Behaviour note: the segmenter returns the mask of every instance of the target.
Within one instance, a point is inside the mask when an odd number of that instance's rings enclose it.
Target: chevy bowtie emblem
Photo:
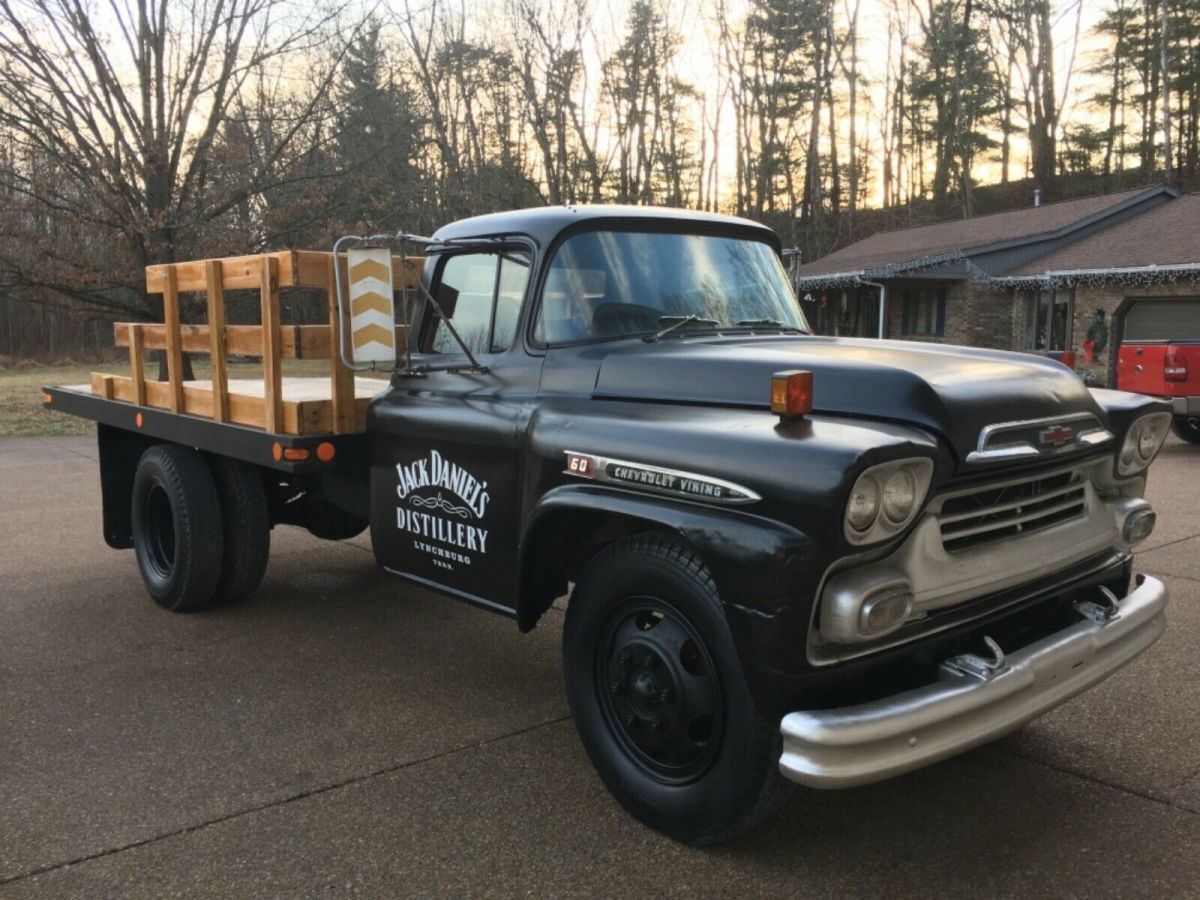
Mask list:
[[[1039,432],[1039,441],[1042,446],[1051,446],[1059,448],[1064,446],[1075,438],[1075,432],[1072,428],[1062,425],[1055,425],[1044,429]]]

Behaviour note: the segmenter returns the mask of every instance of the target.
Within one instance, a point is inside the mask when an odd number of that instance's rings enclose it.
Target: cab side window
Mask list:
[[[530,272],[530,260],[526,254],[507,252],[455,254],[445,261],[434,295],[443,312],[472,353],[496,353],[506,351],[515,339],[519,314]],[[424,351],[433,353],[460,354],[462,350],[445,321],[435,315],[434,325],[429,334]]]

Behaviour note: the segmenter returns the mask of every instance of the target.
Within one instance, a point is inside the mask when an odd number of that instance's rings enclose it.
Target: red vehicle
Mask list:
[[[1163,398],[1174,405],[1173,431],[1180,439],[1200,445],[1200,298],[1140,299],[1125,314],[1116,368],[1116,385],[1119,389]]]

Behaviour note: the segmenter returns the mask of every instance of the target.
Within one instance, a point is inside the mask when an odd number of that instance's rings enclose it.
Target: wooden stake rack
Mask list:
[[[349,331],[348,317],[339,313],[332,253],[296,250],[157,265],[146,267],[146,292],[163,296],[164,323],[114,323],[115,344],[129,350],[130,376],[92,373],[91,393],[109,399],[258,428],[277,434],[349,433],[363,430],[370,397],[382,386],[378,380],[357,379],[338,353]],[[280,318],[280,291],[289,288],[317,288],[327,292],[328,325],[284,325]],[[226,325],[226,291],[257,291],[261,316],[259,325]],[[282,359],[329,359],[329,377],[283,378]],[[203,291],[207,299],[207,324],[180,324],[180,294]],[[414,287],[421,273],[422,259],[393,256],[393,284],[396,290]],[[211,356],[212,379],[208,382],[185,382],[182,377],[184,352]],[[263,360],[263,379],[251,381],[229,379],[229,357],[251,357]],[[147,378],[145,353],[149,350],[165,350],[168,376],[166,382]],[[403,346],[404,327],[397,325],[397,346]],[[345,279],[345,258],[340,258],[341,277]]]

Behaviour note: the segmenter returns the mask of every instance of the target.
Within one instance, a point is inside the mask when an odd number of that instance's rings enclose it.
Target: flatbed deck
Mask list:
[[[129,353],[129,375],[93,373],[89,384],[46,388],[45,405],[117,427],[145,429],[145,422],[161,422],[164,416],[181,420],[171,432],[194,432],[197,421],[258,431],[270,448],[299,448],[292,438],[358,434],[364,430],[370,398],[387,387],[386,370],[377,377],[358,376],[346,360],[359,359],[356,348],[372,342],[401,348],[406,329],[395,321],[392,292],[411,290],[420,276],[423,259],[387,254],[358,262],[326,252],[291,250],[228,258],[186,261],[146,267],[146,292],[162,295],[163,323],[115,322],[113,343]],[[284,324],[281,319],[280,291],[286,289],[317,290],[327,297],[328,321],[322,324]],[[243,292],[261,312],[260,324],[226,325],[227,292]],[[327,377],[283,377],[283,359],[329,360]],[[207,323],[181,323],[181,293],[205,293]],[[211,377],[207,380],[184,380],[184,354],[203,354],[211,357]],[[230,359],[261,359],[262,378],[230,378]],[[146,352],[162,352],[167,379],[148,378]],[[338,301],[338,281],[351,283],[351,302],[343,307]],[[200,446],[200,442],[184,438],[182,442]]]
[[[279,381],[279,396],[282,413],[282,427],[279,433],[294,435],[330,433],[335,431],[333,388],[329,378],[286,376]],[[264,405],[268,392],[265,379],[229,379],[224,384],[228,405],[228,422],[254,427],[264,428]],[[90,384],[63,386],[65,390],[89,393],[108,399],[132,403],[136,401],[136,386],[132,377],[95,373]],[[209,379],[183,382],[182,414],[212,418],[214,406],[214,382]],[[371,398],[387,387],[388,382],[383,378],[356,376],[353,381],[353,410],[352,431],[361,431],[365,426],[366,412]],[[169,382],[146,381],[144,401],[140,406],[166,410],[172,409]]]

